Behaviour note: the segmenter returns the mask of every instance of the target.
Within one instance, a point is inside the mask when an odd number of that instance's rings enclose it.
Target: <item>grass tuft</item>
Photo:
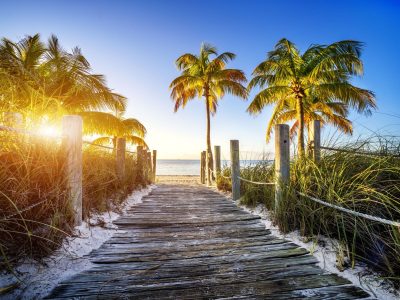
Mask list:
[[[348,150],[353,149],[364,152],[369,151],[376,155],[371,156],[348,152],[323,151],[320,163],[316,163],[310,159],[306,158],[301,161],[295,160],[291,162],[290,184],[285,191],[286,195],[280,204],[280,209],[274,213],[274,187],[259,186],[243,182],[241,184],[242,203],[249,206],[263,205],[272,212],[273,222],[285,233],[298,229],[303,236],[314,238],[322,235],[338,240],[338,268],[343,269],[349,266],[353,266],[357,260],[366,263],[372,268],[381,272],[382,276],[389,278],[400,286],[400,228],[379,223],[349,214],[324,206],[309,199],[298,195],[297,191],[352,210],[395,221],[400,221],[400,165],[398,141],[385,141],[384,145],[380,141],[372,146],[370,141],[359,141],[355,144],[340,145]],[[255,181],[266,182],[274,181],[274,163],[260,162],[253,165],[241,169],[241,177]],[[225,190],[230,190],[229,180],[222,178],[218,184],[218,188]],[[229,170],[224,168],[223,173],[228,174]],[[397,145],[397,147],[388,147],[388,145]]]
[[[12,270],[12,266],[21,259],[28,257],[39,260],[60,246],[64,237],[72,233],[73,216],[66,190],[66,182],[63,157],[60,148],[60,141],[48,138],[37,138],[22,136],[18,136],[13,133],[0,132],[0,142],[2,146],[0,153],[0,265],[2,269]],[[136,158],[133,154],[126,155],[126,174],[124,182],[118,182],[115,170],[115,155],[110,151],[93,147],[84,147],[83,154],[83,212],[85,220],[92,214],[113,210],[117,210],[123,200],[135,189],[144,186],[149,183],[137,177]]]

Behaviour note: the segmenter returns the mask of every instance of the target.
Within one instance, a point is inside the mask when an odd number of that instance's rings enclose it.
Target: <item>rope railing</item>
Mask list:
[[[313,200],[313,201],[325,206],[336,209],[340,211],[354,215],[360,217],[370,220],[389,225],[399,227],[400,229],[400,222],[393,221],[363,213],[359,212],[349,209],[330,203],[326,202],[322,200],[298,191],[296,191],[297,193],[298,194],[309,199]],[[257,185],[276,185],[276,183],[270,182],[258,182],[246,179],[240,176],[236,177],[245,182]],[[220,176],[228,180],[232,179],[231,178],[220,174]]]
[[[344,212],[360,217],[370,220],[393,226],[399,227],[400,229],[400,222],[389,220],[378,217],[348,209],[334,204],[326,202],[322,200],[298,191],[296,191],[297,193],[298,194],[309,199],[313,200],[313,201],[328,207],[336,209],[340,211]]]
[[[258,182],[243,178],[244,177],[238,176],[237,177],[237,178],[245,182],[257,185],[275,185],[275,183],[273,182]],[[220,176],[224,178],[224,179],[231,180],[231,177],[225,176],[220,173],[219,177]],[[215,172],[210,169],[211,172],[215,174]]]
[[[112,147],[99,144],[97,144],[92,142],[86,141],[84,139],[83,143],[88,145],[95,146],[101,148],[110,150],[114,150],[114,148]]]
[[[7,216],[1,219],[0,221],[5,221],[16,216],[21,214],[25,212],[34,208],[35,207],[48,201],[48,199],[43,199],[45,200],[40,201],[25,208],[17,212]]]
[[[19,129],[3,125],[0,125],[0,131],[2,130],[4,131],[15,132],[15,133],[27,135],[38,136],[43,137],[41,136],[44,136],[39,133],[37,133],[21,129]],[[110,150],[116,150],[112,147],[94,143],[89,141],[84,140],[82,141],[85,145],[86,144],[102,148]],[[57,135],[59,136],[49,136],[47,137],[51,138],[61,139],[65,136],[61,135]],[[133,154],[136,154],[136,152],[125,150],[125,152]]]
[[[228,180],[231,180],[231,177],[225,176],[221,174],[220,175],[221,177]]]
[[[213,169],[209,168],[209,170],[212,174],[216,175],[215,171]]]
[[[348,153],[352,154],[356,154],[374,157],[387,157],[400,158],[400,155],[388,155],[375,153],[371,153],[362,151],[360,151],[353,149],[342,149],[330,147],[322,146],[320,146],[320,150],[321,149],[332,151]]]
[[[113,147],[103,145],[94,143],[92,142],[83,140],[83,143],[86,144],[93,146],[94,146],[110,150],[115,150],[115,148]],[[137,153],[132,151],[126,150],[124,151],[131,154],[135,154]]]
[[[273,182],[258,182],[246,179],[242,177],[238,176],[237,178],[245,182],[257,185],[275,185],[275,183]]]
[[[38,136],[43,137],[43,135],[39,133],[34,132],[21,129],[19,129],[3,125],[0,125],[0,131],[4,131],[13,132],[19,134],[35,136]],[[45,136],[51,138],[60,139],[64,136],[60,135],[58,136]]]
[[[65,157],[65,162],[68,167],[69,165],[71,170],[65,173],[67,185],[66,189],[74,210],[74,225],[80,225],[82,221],[82,180],[76,180],[76,176],[82,176],[82,163],[74,153],[82,153],[82,144],[89,145],[109,150],[115,150],[116,173],[119,180],[124,180],[125,160],[124,153],[137,154],[138,151],[140,154],[139,147],[137,152],[126,150],[126,141],[122,138],[118,138],[115,148],[86,141],[82,139],[82,117],[74,115],[63,116],[62,129],[62,133],[68,133],[68,135],[64,134],[56,136],[44,136],[53,139],[62,139],[61,147],[66,149],[63,153]],[[155,175],[155,162],[153,159],[153,166],[149,168],[148,166],[151,165],[151,153],[147,152],[145,156],[143,151],[143,157],[139,154],[136,158],[140,166],[139,170],[148,178]],[[18,134],[39,137],[45,137],[41,134],[0,124],[0,131],[8,132]],[[0,221],[5,221],[42,204],[48,200],[45,199],[20,210],[15,206],[16,213],[3,217]],[[77,201],[72,201],[74,198]]]
[[[115,150],[115,148],[113,147],[103,145],[94,143],[89,141],[85,141],[84,139],[83,143],[86,144],[93,146],[94,146],[110,150]],[[131,154],[136,154],[136,152],[127,150],[124,151]]]

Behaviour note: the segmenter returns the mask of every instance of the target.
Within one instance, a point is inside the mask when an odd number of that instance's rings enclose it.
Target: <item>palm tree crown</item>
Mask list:
[[[363,43],[349,40],[341,41],[328,45],[314,45],[302,54],[293,43],[286,39],[282,39],[276,44],[275,49],[267,53],[267,59],[256,67],[253,73],[253,77],[249,84],[248,90],[257,86],[262,89],[254,98],[248,108],[248,112],[252,114],[258,113],[267,105],[275,104],[267,133],[267,141],[275,122],[296,119],[298,131],[298,144],[300,157],[304,152],[304,133],[305,121],[317,118],[336,125],[340,128],[345,128],[349,131],[349,121],[345,118],[347,114],[347,107],[352,107],[361,112],[369,113],[371,109],[376,107],[374,94],[370,91],[352,85],[349,81],[352,75],[359,76],[363,74],[363,65],[360,57]]]
[[[107,86],[103,75],[93,74],[89,63],[77,47],[70,53],[64,50],[60,45],[57,37],[53,35],[49,38],[47,45],[40,40],[40,34],[28,36],[15,43],[4,37],[0,43],[0,86],[3,99],[0,109],[4,111],[16,110],[22,112],[26,109],[30,112],[31,117],[38,117],[51,111],[52,115],[68,113],[76,113],[81,111],[106,109],[115,110],[124,110],[126,106],[126,98],[111,91]]]
[[[79,113],[83,119],[84,129],[83,127],[84,134],[91,135],[101,135],[101,137],[95,139],[93,143],[100,144],[113,144],[114,148],[116,147],[116,141],[118,137],[124,137],[129,144],[144,146],[147,150],[148,147],[144,139],[146,135],[147,131],[144,125],[138,120],[134,118],[124,118],[121,112],[114,114],[105,112],[91,111],[89,112],[83,112]]]

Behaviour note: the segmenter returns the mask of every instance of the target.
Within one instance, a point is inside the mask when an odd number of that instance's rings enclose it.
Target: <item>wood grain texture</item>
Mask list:
[[[248,213],[237,207],[234,202],[203,186],[173,185],[160,185],[145,198],[142,203],[130,209],[115,222],[122,231],[117,233],[100,247],[89,254],[93,267],[76,275],[61,283],[54,289],[48,298],[53,299],[69,298],[90,299],[279,299],[358,299],[370,297],[365,291],[351,285],[350,282],[336,275],[326,273],[316,265],[317,260],[304,249],[289,241],[275,237],[261,222],[259,218]]]

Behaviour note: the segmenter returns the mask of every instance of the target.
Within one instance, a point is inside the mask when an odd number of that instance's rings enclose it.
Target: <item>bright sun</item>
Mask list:
[[[59,135],[59,131],[57,127],[50,125],[41,125],[38,129],[38,134],[41,135],[49,137],[55,137]]]

